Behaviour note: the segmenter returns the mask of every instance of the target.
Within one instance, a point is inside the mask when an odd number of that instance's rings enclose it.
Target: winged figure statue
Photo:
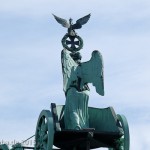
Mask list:
[[[75,24],[72,23],[73,20],[70,18],[68,23],[67,20],[56,16],[56,15],[53,14],[53,15],[57,22],[61,24],[63,27],[68,28],[68,33],[73,36],[76,35],[75,30],[76,29],[80,29],[82,26],[83,25],[87,23],[91,15],[89,14],[77,20]]]
[[[104,94],[104,88],[103,67],[103,61],[101,53],[98,51],[94,51],[92,52],[92,56],[90,60],[82,63],[76,59],[72,58],[71,52],[66,49],[63,49],[61,55],[62,68],[63,76],[63,89],[65,93],[66,97],[65,112],[64,111],[65,127],[67,129],[74,129],[79,130],[90,127],[89,126],[88,118],[88,108],[89,90],[88,83],[92,83],[95,86],[97,93],[103,96]]]

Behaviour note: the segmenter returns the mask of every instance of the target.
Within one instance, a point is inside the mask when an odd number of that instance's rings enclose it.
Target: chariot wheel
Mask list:
[[[37,124],[35,136],[35,150],[52,150],[53,144],[54,132],[54,128],[52,115],[50,111],[48,110],[44,110],[40,113],[39,118]]]
[[[8,145],[4,144],[3,144],[1,145],[0,146],[0,150],[9,150],[9,149]]]
[[[113,149],[115,148],[109,148],[109,150],[129,150],[130,148],[130,141],[129,128],[127,120],[125,116],[123,115],[119,115],[118,113],[117,117],[119,121],[120,125],[123,130],[124,134],[116,143],[117,144],[117,148]]]

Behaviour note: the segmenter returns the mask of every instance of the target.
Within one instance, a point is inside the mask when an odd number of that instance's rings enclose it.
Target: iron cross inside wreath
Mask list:
[[[69,22],[69,24],[66,19],[61,19],[63,18],[57,17],[57,16],[53,14],[53,15],[57,22],[61,24],[64,27],[68,28],[68,33],[66,33],[62,40],[62,43],[63,47],[72,52],[76,52],[83,48],[83,41],[81,37],[77,35],[77,32],[76,34],[75,29],[80,29],[82,26],[83,25],[87,23],[91,15],[89,14],[77,20],[75,24],[72,23],[73,20],[70,17]]]

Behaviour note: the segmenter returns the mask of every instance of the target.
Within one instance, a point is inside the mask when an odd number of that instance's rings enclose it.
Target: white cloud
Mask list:
[[[113,1],[109,0],[101,1],[95,0],[89,1],[83,0],[79,2],[80,1],[72,0],[71,2],[68,0],[61,1],[55,0],[37,0],[39,1],[33,0],[27,0],[23,1],[15,0],[12,1],[8,0],[1,0],[1,4],[0,8],[1,12],[8,13],[15,13],[18,15],[40,16],[46,15],[46,16],[51,13],[56,13],[59,15],[68,15],[68,14],[74,17],[78,14],[78,15],[91,12],[92,13],[94,12],[93,16],[98,16],[95,14],[101,14],[101,16],[105,16],[107,19],[107,16],[112,15],[110,16],[114,18],[113,19],[121,20],[128,16],[129,17],[139,17],[143,18],[147,14],[148,17],[150,2],[147,0],[142,0],[144,1],[139,0],[135,1],[136,0],[131,0],[121,1],[117,0]],[[122,15],[122,17],[117,18],[117,16],[119,16]]]
[[[148,123],[142,124],[142,123],[140,124],[132,124],[131,128],[130,126],[131,138],[131,149],[142,150],[142,149],[147,150],[149,150],[150,146],[150,139],[148,133],[147,135],[147,131],[149,131],[150,124]]]

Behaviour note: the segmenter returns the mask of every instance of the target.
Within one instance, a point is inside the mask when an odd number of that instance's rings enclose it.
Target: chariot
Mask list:
[[[35,133],[35,146],[33,147],[25,147],[20,144],[17,144],[13,146],[12,150],[23,150],[25,149],[44,150],[87,150],[99,148],[104,147],[104,148],[108,148],[108,150],[129,150],[130,143],[129,130],[128,123],[126,118],[124,115],[116,114],[113,108],[112,107],[104,108],[98,108],[88,107],[89,117],[89,127],[91,128],[80,130],[66,130],[64,124],[64,110],[65,106],[64,105],[60,105],[56,106],[53,102],[51,105],[51,110],[42,110],[39,116]],[[4,144],[0,146],[0,150],[9,150],[8,146]]]
[[[116,114],[113,108],[111,107],[100,109],[101,108],[96,108],[88,107],[89,115],[89,127],[91,128],[80,130],[66,130],[64,124],[64,106],[61,105],[57,106],[55,104],[51,104],[51,111],[49,110],[43,110],[40,114],[37,125],[36,129],[35,140],[36,141],[35,150],[40,149],[49,150],[53,150],[53,146],[54,146],[62,150],[86,150],[98,148],[103,147],[107,148],[110,150],[129,150],[129,130],[127,121],[125,116],[123,115]]]

